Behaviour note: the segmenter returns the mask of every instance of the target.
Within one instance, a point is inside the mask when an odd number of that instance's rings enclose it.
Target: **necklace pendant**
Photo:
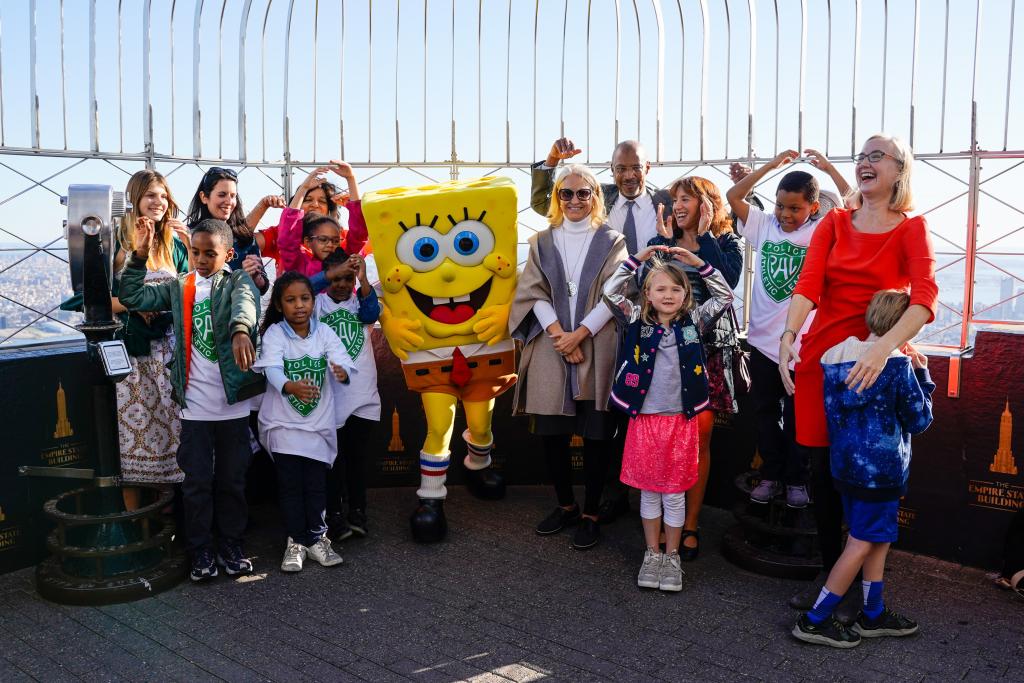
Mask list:
[[[577,285],[574,281],[570,280],[567,283],[567,287],[568,293],[570,297],[575,297],[578,291]]]

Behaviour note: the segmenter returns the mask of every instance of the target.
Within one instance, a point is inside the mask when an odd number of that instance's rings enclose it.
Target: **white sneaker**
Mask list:
[[[664,555],[649,548],[645,552],[643,563],[637,578],[637,586],[644,588],[659,588],[661,569]]]
[[[287,572],[297,572],[302,570],[304,561],[307,554],[307,549],[300,544],[296,543],[289,537],[281,566],[281,570]]]
[[[318,540],[315,544],[305,547],[306,555],[317,562],[322,566],[326,567],[335,566],[342,563],[343,559],[333,548],[329,539],[325,535]]]
[[[660,580],[658,588],[663,591],[678,592],[682,590],[682,576],[681,561],[678,552],[673,552],[664,554],[664,559],[661,565]]]

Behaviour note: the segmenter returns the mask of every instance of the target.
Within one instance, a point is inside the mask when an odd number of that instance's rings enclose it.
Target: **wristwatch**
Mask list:
[[[797,337],[797,332],[791,329],[786,328],[780,336],[779,338],[779,342],[783,341],[786,334],[788,333],[793,335],[794,341]]]

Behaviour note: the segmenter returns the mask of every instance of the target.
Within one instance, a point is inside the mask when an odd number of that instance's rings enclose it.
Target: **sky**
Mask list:
[[[288,156],[298,163],[344,157],[355,165],[444,163],[456,148],[458,160],[490,166],[463,170],[464,177],[494,170],[514,176],[527,203],[528,175],[505,167],[541,159],[554,138],[567,133],[584,149],[584,162],[606,164],[616,140],[636,137],[645,142],[657,166],[651,180],[660,185],[687,171],[729,184],[721,169],[680,164],[748,156],[748,119],[755,158],[800,145],[824,150],[851,177],[849,158],[869,135],[882,130],[910,139],[919,157],[965,151],[970,145],[972,98],[976,102],[979,146],[986,151],[1024,150],[1022,23],[1011,0],[891,0],[294,0],[62,0],[5,0],[0,3],[1,148],[33,147],[31,85],[34,76],[38,97],[39,147],[85,151],[90,145],[89,81],[95,72],[99,151],[114,154],[144,152],[147,103],[152,112],[153,148],[164,156],[278,162]],[[61,210],[54,197],[70,182],[122,183],[141,163],[88,160],[18,198],[8,196],[76,162],[72,160],[0,155],[0,229],[39,245],[59,237]],[[982,162],[983,190],[978,209],[978,239],[993,266],[979,262],[978,283],[996,286],[1006,270],[1024,279],[1016,259],[1024,250],[1024,213],[1016,200],[1024,171],[1015,159]],[[968,161],[948,158],[916,163],[915,180],[919,211],[927,213],[941,264],[962,274],[966,238]],[[275,189],[279,170],[249,168],[239,189],[248,205]],[[162,162],[180,202],[186,203],[202,171],[196,167]],[[366,189],[416,182],[421,177],[405,170],[359,169]],[[447,179],[447,167],[418,169],[431,178]],[[524,213],[524,230],[540,228],[544,221]],[[35,69],[30,38],[32,6],[35,10]],[[95,69],[90,68],[90,36],[95,41]],[[89,33],[91,7],[95,8],[95,36]]]

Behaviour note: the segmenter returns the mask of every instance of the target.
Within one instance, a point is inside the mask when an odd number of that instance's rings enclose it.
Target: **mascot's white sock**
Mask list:
[[[427,453],[421,450],[420,455],[421,485],[417,492],[417,496],[421,499],[445,499],[447,491],[445,485],[447,471],[450,459],[450,452],[438,455]]]
[[[484,469],[490,466],[492,462],[490,453],[493,447],[493,440],[489,443],[485,445],[477,445],[472,442],[469,430],[468,429],[463,432],[463,436],[468,448],[468,452],[464,460],[464,464],[467,469],[476,471]]]

